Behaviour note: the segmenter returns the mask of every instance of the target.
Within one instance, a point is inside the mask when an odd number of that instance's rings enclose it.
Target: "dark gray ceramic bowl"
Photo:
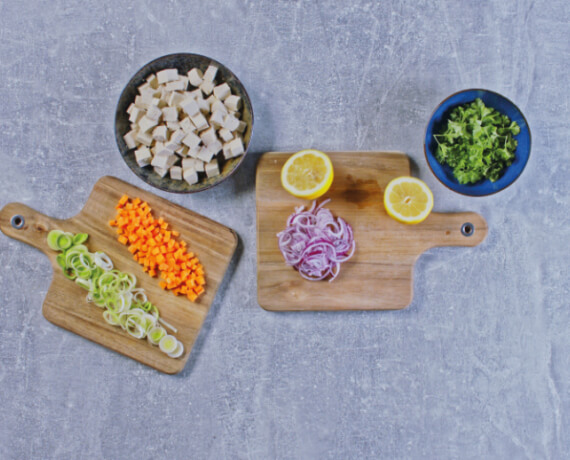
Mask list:
[[[115,133],[116,141],[123,159],[132,171],[145,182],[155,187],[165,191],[177,193],[189,193],[198,192],[215,186],[231,175],[239,166],[247,153],[252,133],[254,117],[250,99],[244,87],[235,75],[227,67],[213,59],[202,55],[181,53],[163,56],[143,66],[131,79],[122,92],[117,106],[115,120]],[[184,181],[171,180],[168,174],[163,178],[156,174],[151,167],[140,168],[136,162],[133,149],[128,149],[122,137],[130,130],[129,117],[126,110],[138,93],[137,89],[146,79],[150,75],[166,68],[177,68],[179,72],[185,74],[195,66],[204,72],[211,63],[219,68],[216,79],[218,83],[227,82],[233,93],[241,97],[242,103],[242,120],[248,125],[243,135],[245,153],[239,157],[227,160],[223,163],[220,175],[210,178],[204,177],[196,184],[191,185]]]

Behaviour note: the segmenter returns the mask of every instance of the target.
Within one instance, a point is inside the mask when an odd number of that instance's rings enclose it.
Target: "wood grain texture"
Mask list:
[[[220,224],[150,193],[112,177],[103,177],[96,183],[84,208],[75,216],[66,220],[57,220],[44,215],[22,204],[10,203],[0,211],[0,230],[7,235],[37,248],[46,254],[52,263],[53,271],[52,283],[47,293],[42,310],[46,320],[163,372],[171,374],[178,373],[184,368],[192,348],[237,246],[237,237],[234,231]],[[176,336],[185,346],[184,354],[178,359],[170,358],[146,341],[133,338],[119,328],[107,324],[102,317],[102,310],[85,301],[86,291],[65,277],[56,262],[57,252],[50,249],[46,242],[47,233],[54,228],[75,233],[84,232],[89,234],[87,245],[90,251],[103,251],[109,255],[117,269],[135,274],[138,280],[137,285],[145,289],[149,298],[159,309],[162,318],[178,329]],[[206,273],[206,292],[194,303],[183,297],[177,297],[169,291],[164,291],[158,286],[159,279],[149,277],[124,246],[117,241],[116,230],[107,224],[116,214],[115,206],[123,194],[140,198],[150,204],[154,217],[163,217],[188,245],[189,249],[199,257]],[[12,228],[10,221],[13,215],[21,215],[26,220],[22,229]]]
[[[335,176],[332,187],[324,197],[333,199],[327,206],[335,215],[343,217],[353,227],[357,248],[353,259],[343,264],[339,276],[331,283],[325,281],[313,282],[305,280],[291,267],[286,266],[278,245],[276,234],[285,228],[287,218],[297,206],[311,203],[292,196],[280,186],[280,171],[290,153],[269,152],[263,155],[258,163],[256,177],[258,284],[258,302],[264,309],[277,311],[296,310],[371,310],[402,309],[411,303],[413,295],[413,266],[418,257],[427,249],[438,246],[477,246],[487,235],[487,223],[480,215],[473,213],[446,214],[434,212],[420,225],[407,225],[399,223],[388,216],[383,205],[383,192],[389,181],[397,176],[410,175],[409,159],[405,154],[394,152],[341,152],[329,153],[334,167]],[[470,236],[464,236],[460,229],[465,222],[472,223],[474,230]]]

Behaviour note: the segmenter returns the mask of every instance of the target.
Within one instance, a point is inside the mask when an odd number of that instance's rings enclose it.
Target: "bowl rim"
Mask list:
[[[236,172],[244,161],[245,157],[249,151],[254,132],[254,112],[250,97],[244,85],[234,72],[224,64],[211,57],[196,53],[181,52],[179,53],[172,53],[160,56],[144,64],[133,73],[121,91],[117,100],[115,107],[114,127],[115,139],[119,153],[123,161],[132,172],[141,180],[146,184],[163,191],[170,193],[181,194],[179,195],[201,192],[217,186],[226,180]],[[145,68],[162,60],[176,57],[182,58],[189,57],[202,58],[220,66],[230,72],[241,87],[248,101],[251,108],[251,131],[250,138],[244,153],[231,171],[219,181],[195,190],[173,190],[150,182],[140,175],[138,171],[127,162],[125,158],[118,139],[123,136],[118,130],[117,125],[118,118],[120,114],[119,107],[123,95],[135,76]],[[125,154],[129,152],[134,149],[126,149]]]
[[[482,88],[471,88],[457,91],[448,96],[439,103],[432,112],[426,125],[423,142],[425,159],[431,172],[436,177],[438,181],[448,189],[464,196],[477,198],[490,196],[500,192],[508,188],[518,180],[527,166],[531,151],[532,143],[532,136],[529,124],[524,114],[520,109],[513,101],[501,94],[495,91]],[[433,169],[430,163],[428,155],[428,148],[426,144],[426,137],[430,123],[431,123],[436,113],[443,104],[450,99],[462,93],[470,92],[472,91],[479,91],[495,95],[505,100],[510,104],[518,111],[525,122],[529,137],[529,145],[527,158],[522,168],[517,176],[513,180],[503,187],[497,190],[482,194],[471,194],[456,190],[445,183]]]

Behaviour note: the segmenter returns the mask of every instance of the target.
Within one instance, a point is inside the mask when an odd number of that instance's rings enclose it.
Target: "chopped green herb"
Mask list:
[[[520,128],[516,122],[492,108],[485,106],[481,99],[477,98],[474,102],[455,108],[451,113],[444,133],[433,135],[438,145],[435,154],[438,163],[449,165],[453,170],[454,175],[460,184],[474,183],[486,178],[493,182],[499,179],[506,168],[512,164],[517,146],[517,142],[513,137],[520,133]]]

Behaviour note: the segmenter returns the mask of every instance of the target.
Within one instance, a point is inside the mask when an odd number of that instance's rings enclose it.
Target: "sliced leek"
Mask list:
[[[87,300],[104,309],[103,317],[107,323],[120,327],[133,337],[140,339],[146,338],[152,345],[158,345],[161,351],[173,358],[177,358],[181,356],[184,350],[183,344],[172,335],[168,335],[160,323],[177,333],[176,329],[160,318],[158,308],[149,301],[144,289],[136,287],[137,280],[135,275],[114,269],[113,263],[109,256],[102,252],[91,253],[84,244],[88,239],[88,235],[84,233],[75,234],[64,232],[60,230],[52,230],[47,237],[47,243],[51,249],[61,251],[56,258],[56,262],[62,269],[66,277],[73,280],[81,287],[87,291]]]

